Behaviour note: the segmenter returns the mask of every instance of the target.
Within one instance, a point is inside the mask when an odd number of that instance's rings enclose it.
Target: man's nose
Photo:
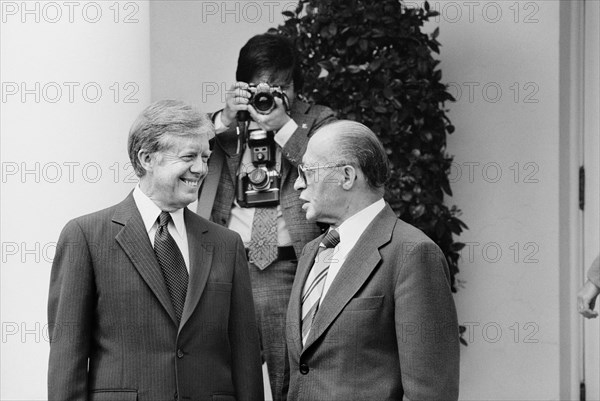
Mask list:
[[[201,174],[205,175],[208,171],[208,165],[206,161],[201,157],[198,157],[191,166],[190,171],[194,173]]]
[[[294,189],[297,190],[301,190],[305,188],[306,188],[306,184],[304,180],[299,176],[298,176],[294,183]]]

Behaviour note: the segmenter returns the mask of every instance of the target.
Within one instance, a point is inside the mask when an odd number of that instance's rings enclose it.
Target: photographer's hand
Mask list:
[[[267,115],[260,114],[250,105],[246,106],[253,120],[262,128],[267,131],[277,131],[292,119],[288,114],[282,99],[278,97],[273,98],[277,106]]]
[[[225,126],[229,126],[236,117],[237,112],[248,110],[248,104],[250,96],[249,87],[247,83],[243,82],[236,82],[226,94],[226,103],[221,115],[221,121]]]

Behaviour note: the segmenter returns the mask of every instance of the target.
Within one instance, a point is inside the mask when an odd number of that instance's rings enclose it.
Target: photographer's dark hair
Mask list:
[[[294,82],[294,92],[299,93],[302,88],[303,83],[303,79],[296,50],[293,42],[288,38],[276,33],[267,33],[253,36],[241,49],[239,55],[236,73],[236,80],[250,83],[254,76],[264,73],[267,73],[273,77],[281,78],[285,82]]]

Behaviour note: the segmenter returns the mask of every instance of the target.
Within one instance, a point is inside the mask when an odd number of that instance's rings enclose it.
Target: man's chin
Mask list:
[[[182,196],[178,197],[177,202],[179,208],[182,208],[186,207],[198,199],[198,192],[197,190],[193,192],[188,192]]]
[[[307,212],[305,216],[305,217],[308,222],[315,222],[317,221],[316,216],[308,211]]]

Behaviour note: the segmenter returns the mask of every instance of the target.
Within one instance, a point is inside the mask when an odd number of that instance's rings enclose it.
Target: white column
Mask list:
[[[23,400],[46,400],[46,376],[49,345],[46,309],[50,269],[59,232],[69,219],[113,204],[124,198],[136,182],[128,163],[126,146],[129,127],[137,115],[150,102],[150,80],[149,5],[147,1],[83,1],[63,2],[33,1],[1,1],[1,8],[1,162],[2,166],[1,221],[2,262],[1,275],[1,302],[2,338],[0,344],[2,385],[0,399]]]

